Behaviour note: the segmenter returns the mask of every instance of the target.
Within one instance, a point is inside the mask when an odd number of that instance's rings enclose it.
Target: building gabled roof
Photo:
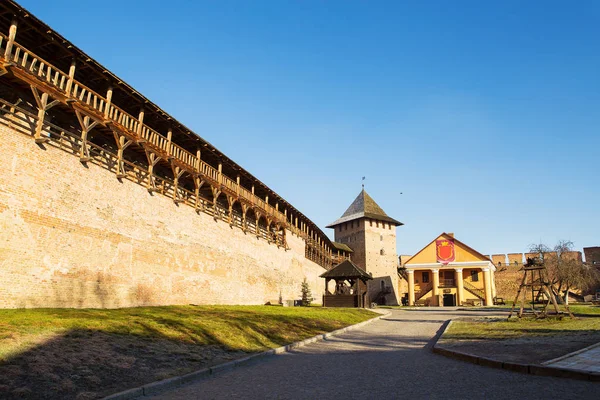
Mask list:
[[[443,232],[417,252],[404,263],[405,266],[409,264],[412,260],[431,245],[437,240],[441,238],[451,239],[456,243],[454,244],[459,244],[470,251],[474,254],[488,261],[493,265],[493,263],[489,256],[484,255],[471,247],[467,245],[463,242],[455,238],[453,234],[449,234],[445,232]]]
[[[320,275],[320,277],[325,278],[359,278],[363,280],[371,280],[372,276],[359,267],[350,260],[345,260],[330,270]]]
[[[328,225],[327,228],[332,228],[342,223],[362,218],[369,218],[394,224],[396,226],[400,226],[404,224],[388,216],[385,212],[366,192],[363,188],[357,197],[350,206],[339,219]]]
[[[353,251],[350,247],[345,244],[337,242],[332,241],[332,244],[335,249],[343,251],[350,253],[354,252]]]

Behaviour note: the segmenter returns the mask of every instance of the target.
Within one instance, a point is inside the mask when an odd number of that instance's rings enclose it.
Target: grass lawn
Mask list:
[[[96,398],[125,389],[241,357],[246,354],[276,347],[373,318],[376,314],[362,309],[331,309],[316,307],[239,306],[170,306],[117,309],[56,309],[0,310],[0,393],[11,393],[10,397],[25,396],[31,398]]]
[[[505,361],[528,363],[540,363],[569,353],[596,343],[600,342],[600,306],[575,305],[569,307],[578,317],[574,319],[567,317],[560,319],[553,317],[538,319],[528,316],[520,319],[513,316],[510,320],[503,318],[479,318],[471,320],[454,320],[438,343],[443,347]]]

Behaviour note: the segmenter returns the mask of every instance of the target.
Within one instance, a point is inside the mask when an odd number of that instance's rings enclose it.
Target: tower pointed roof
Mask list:
[[[388,216],[384,211],[363,188],[357,197],[340,218],[327,226],[327,228],[332,228],[342,223],[362,218],[369,218],[391,223],[397,226],[403,225],[404,224]]]

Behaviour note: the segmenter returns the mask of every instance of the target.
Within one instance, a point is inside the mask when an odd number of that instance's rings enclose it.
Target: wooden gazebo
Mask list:
[[[373,277],[349,260],[345,260],[330,270],[322,274],[320,277],[325,278],[325,293],[323,296],[323,306],[328,307],[364,307],[369,305],[369,301],[367,293],[367,281]],[[333,293],[328,290],[329,282],[333,279],[336,284]]]

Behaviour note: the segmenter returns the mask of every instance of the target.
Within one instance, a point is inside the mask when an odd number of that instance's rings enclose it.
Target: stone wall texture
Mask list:
[[[94,164],[82,165],[77,157],[50,145],[40,148],[32,138],[0,124],[0,273],[0,307],[120,307],[146,305],[191,304],[262,304],[268,301],[299,299],[302,280],[306,278],[311,286],[313,296],[320,302],[324,284],[319,276],[325,269],[304,258],[305,247],[304,240],[287,232],[288,250],[276,246],[203,213],[197,214],[192,207],[174,204],[172,200],[159,194],[150,195],[142,185],[127,180],[119,181],[113,172]]]

